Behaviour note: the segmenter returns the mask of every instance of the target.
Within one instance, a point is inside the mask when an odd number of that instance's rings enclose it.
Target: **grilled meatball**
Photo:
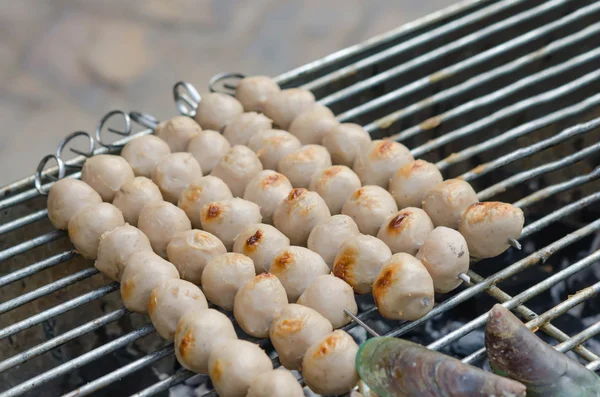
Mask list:
[[[282,157],[278,164],[278,171],[287,177],[294,187],[303,188],[308,188],[310,184],[311,178],[314,173],[329,167],[332,165],[331,158],[327,150],[323,146],[317,145],[306,145]]]
[[[398,208],[394,199],[386,190],[378,186],[369,185],[361,187],[352,194],[342,208],[342,214],[350,216],[356,223],[361,233],[367,234],[375,236],[378,232],[381,226],[387,217],[397,212]]]
[[[165,339],[173,341],[177,325],[182,316],[191,310],[207,309],[208,305],[203,293],[197,286],[187,281],[178,279],[168,279],[160,282],[151,294],[148,306],[148,312],[152,322],[158,333]]]
[[[358,309],[354,294],[353,288],[343,280],[330,274],[322,275],[313,280],[306,290],[302,294],[296,303],[312,308],[329,320],[334,328],[339,328],[349,323],[352,319],[343,311],[346,309],[356,316]]]
[[[164,201],[162,202],[148,204],[141,210],[138,221],[138,227],[150,240],[153,250],[163,258],[167,257],[166,249],[168,244],[175,235],[179,232],[191,229],[191,224],[185,213],[181,209],[170,203]]]
[[[292,186],[288,178],[277,172],[270,170],[263,170],[255,175],[247,184],[244,194],[244,199],[255,203],[259,205],[264,224],[273,224],[273,215],[276,209],[292,190]]]
[[[324,136],[330,129],[339,124],[332,111],[328,108],[319,104],[315,104],[298,115],[292,122],[289,128],[290,133],[297,137],[303,145],[314,144],[321,145]]]
[[[385,262],[373,286],[373,295],[379,311],[387,319],[412,321],[422,317],[428,313],[434,306],[434,290],[433,281],[426,268],[417,258],[405,253],[399,253],[394,255]]]
[[[235,239],[233,247],[233,251],[247,256],[253,260],[256,272],[258,274],[268,271],[271,263],[273,259],[280,250],[290,245],[290,240],[286,236],[273,226],[261,223],[250,225],[243,230]]]
[[[314,310],[308,307],[295,304],[288,304],[283,307],[281,311],[277,314],[271,325],[269,332],[269,337],[279,356],[281,364],[286,368],[291,370],[300,368],[301,363],[306,351],[309,347],[323,336],[329,334],[333,329],[331,323],[324,317]]]
[[[288,302],[286,291],[277,277],[269,273],[263,273],[254,277],[238,290],[234,302],[234,316],[239,326],[248,334],[257,338],[266,338],[269,334],[269,329],[274,318]]]
[[[82,167],[81,180],[86,183],[99,193],[103,200],[107,202],[112,202],[116,193],[122,185],[134,179],[134,174],[128,162],[122,157],[114,155],[95,155],[87,159]]]
[[[390,179],[396,170],[401,167],[415,160],[414,159],[407,148],[403,145],[397,142],[389,140],[373,140],[369,147],[364,150],[358,152],[353,165],[353,169],[357,174],[364,185],[377,185],[387,189],[389,184]]]
[[[424,197],[422,206],[429,216],[435,226],[445,226],[457,230],[460,218],[468,206],[479,201],[475,192],[469,183],[465,181],[457,179],[449,179],[438,184],[429,190]]]
[[[262,373],[271,371],[273,367],[271,360],[265,352],[257,345],[248,341],[242,340],[229,340],[224,343],[219,344],[212,352],[209,359],[209,375],[216,390],[221,397],[245,397],[253,379]]]
[[[141,176],[135,178],[129,182],[123,184],[114,197],[113,204],[122,211],[125,221],[133,226],[137,226],[139,215],[144,206],[150,203],[158,203],[163,201],[162,195],[158,186],[148,178]]]
[[[274,80],[266,76],[252,76],[241,79],[237,84],[235,96],[243,106],[246,112],[264,112],[264,106],[268,98],[272,93],[279,92],[280,88]]]
[[[139,313],[144,314],[148,312],[148,306],[152,292],[162,280],[179,279],[179,274],[175,266],[154,253],[149,251],[141,251],[133,254],[127,259],[125,269],[122,274],[120,289],[123,302],[125,307],[129,310]]]
[[[324,199],[332,214],[338,214],[342,211],[343,206],[352,194],[361,187],[361,182],[357,175],[348,167],[339,165],[337,166],[332,166],[316,172],[312,175],[309,190],[315,191]]]
[[[176,204],[181,194],[189,185],[198,181],[202,176],[202,169],[194,157],[189,153],[172,153],[157,165],[153,173],[152,180],[159,188],[165,201]]]
[[[272,371],[263,373],[255,377],[251,384],[246,397],[304,397],[303,389],[294,375],[288,370],[282,368],[278,368]]]
[[[239,289],[249,281],[256,275],[253,260],[243,254],[235,253],[225,253],[210,260],[206,266],[202,275],[202,287],[205,294],[209,301],[225,310],[229,311],[233,310],[235,296]]]
[[[227,316],[213,309],[193,309],[185,313],[179,321],[175,332],[174,343],[175,352],[178,362],[185,368],[197,373],[207,374],[209,357],[212,352],[219,344],[238,339],[232,323]]]
[[[438,168],[433,164],[420,159],[409,163],[399,168],[393,175],[390,181],[389,188],[390,192],[397,202],[399,208],[414,207],[420,208],[427,192],[435,186],[444,180]]]
[[[484,202],[470,205],[462,215],[458,228],[459,232],[463,235],[468,245],[470,256],[477,258],[488,258],[498,256],[509,248],[509,239],[517,239],[520,237],[524,223],[524,216],[521,209],[510,204],[498,202]]]
[[[330,217],[330,212],[325,202],[317,193],[309,191],[305,189],[293,189],[281,203],[275,211],[273,219],[275,227],[284,233],[290,240],[291,244],[296,245],[305,246],[307,242],[308,237],[314,226],[324,222]]]
[[[212,202],[203,206],[201,212],[201,221],[203,229],[217,236],[224,244],[228,251],[231,251],[235,237],[248,226],[252,224],[260,223],[262,219],[258,205],[249,201],[238,198],[232,198],[234,199]]]
[[[358,235],[360,233],[356,224],[348,215],[334,215],[321,224],[315,226],[312,230],[308,238],[307,247],[311,250],[319,254],[326,262],[330,269],[332,269],[335,258],[341,246],[349,237]]]
[[[371,138],[368,132],[358,124],[348,123],[343,123],[332,127],[323,137],[322,144],[331,154],[333,164],[337,164],[352,167],[359,151],[369,147],[371,143]]]
[[[194,138],[202,129],[198,123],[191,118],[186,116],[176,116],[168,120],[159,123],[155,130],[156,135],[167,143],[172,153],[173,152],[184,152],[192,138]]]
[[[68,223],[68,234],[71,241],[79,254],[88,259],[96,259],[101,236],[105,233],[125,224],[121,211],[111,204],[107,203],[98,203],[83,207],[72,216]]]
[[[311,91],[300,88],[291,88],[275,92],[268,96],[264,105],[264,112],[266,116],[273,120],[276,125],[283,129],[288,129],[293,120],[301,113],[312,106],[315,102],[315,98]]]
[[[393,253],[404,252],[411,255],[415,255],[424,242],[428,235],[434,228],[433,224],[426,212],[421,209],[412,207],[408,207],[386,218],[377,235],[377,237],[387,244]]]
[[[222,135],[228,140],[231,145],[247,145],[249,140],[257,133],[261,131],[272,129],[272,121],[263,114],[254,112],[246,112],[248,113],[243,113],[235,117],[225,128]]]
[[[211,130],[203,130],[191,140],[187,148],[187,152],[191,153],[199,164],[204,173],[210,173],[219,160],[230,150],[231,146],[227,139],[218,132]]]
[[[340,395],[349,392],[357,384],[360,379],[355,366],[355,358],[359,348],[353,338],[347,332],[340,330],[336,330],[331,333],[320,338],[308,348],[302,362],[302,374],[307,385],[316,393],[323,395]]]
[[[290,153],[298,149],[302,146],[299,140],[287,131],[275,129],[269,129],[257,132],[248,142],[248,147],[256,153],[262,164],[264,169],[270,169],[275,170],[281,158]]]
[[[157,164],[169,155],[171,152],[169,145],[162,139],[154,135],[144,135],[136,138],[127,143],[123,148],[120,155],[128,162],[136,176],[142,176],[150,178]]]
[[[221,178],[228,186],[235,197],[242,197],[249,180],[255,175],[263,169],[262,164],[254,152],[245,146],[237,145],[231,148],[219,161],[212,171],[210,175]]]
[[[457,231],[443,226],[439,226],[430,232],[418,252],[416,257],[427,269],[433,280],[435,292],[442,293],[446,293],[452,291],[463,282],[457,277],[461,273],[466,273],[469,268],[469,252],[467,244],[464,237]]]
[[[143,251],[148,251],[152,252],[152,248],[150,242],[144,233],[135,227],[125,224],[105,233],[101,235],[95,267],[101,272],[115,281],[120,281],[127,259],[136,252]]]
[[[48,194],[47,204],[48,216],[50,221],[55,228],[63,230],[67,229],[69,221],[74,214],[86,206],[101,203],[102,199],[100,195],[86,183],[76,179],[66,178],[57,181],[52,186]]]
[[[333,269],[334,275],[348,283],[354,290],[357,294],[366,294],[371,292],[373,284],[382,266],[392,255],[391,251],[384,242],[372,236],[361,234],[348,238],[342,245],[335,259]]]
[[[208,94],[203,94],[196,110],[195,120],[198,122],[203,129],[209,129],[219,131],[244,111],[243,107],[240,102],[233,97],[222,93],[210,93]]]
[[[227,184],[217,177],[208,175],[201,178],[196,182],[191,184],[184,190],[180,196],[177,204],[186,214],[191,221],[193,228],[201,229],[201,221],[200,219],[202,206],[211,202],[232,199],[233,195]]]
[[[316,278],[320,275],[330,274],[330,270],[322,258],[316,253],[304,247],[290,246],[280,251],[273,260],[270,266],[269,271],[279,278],[286,291],[289,302],[295,302],[311,283]]]
[[[167,256],[170,262],[174,264],[179,272],[182,279],[200,285],[203,271],[210,260],[227,252],[223,243],[215,236],[207,232],[199,230],[187,230],[175,234],[167,246]]]

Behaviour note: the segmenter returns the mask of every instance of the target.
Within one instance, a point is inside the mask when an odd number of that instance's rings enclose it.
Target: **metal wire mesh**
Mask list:
[[[314,91],[320,102],[334,109],[340,121],[361,123],[374,137],[389,136],[409,145],[414,156],[434,161],[447,177],[459,177],[475,185],[480,200],[509,200],[526,212],[527,220],[521,242],[535,241],[543,233],[557,237],[541,246],[524,244],[524,253],[508,252],[495,261],[503,266],[487,268],[486,261],[472,265],[469,282],[456,293],[443,297],[430,313],[415,322],[396,323],[384,333],[393,336],[404,336],[455,308],[487,295],[520,314],[530,328],[538,328],[559,343],[554,347],[561,352],[573,351],[592,370],[600,368],[599,352],[584,344],[600,332],[600,321],[570,335],[550,323],[600,292],[600,283],[590,279],[586,286],[540,314],[530,309],[532,299],[566,280],[593,267],[600,258],[597,241],[581,248],[582,241],[591,241],[600,229],[594,204],[600,199],[598,158],[600,123],[600,73],[597,69],[600,45],[600,1],[566,0],[529,1],[521,0],[469,0],[373,39],[276,77],[282,87],[303,86]],[[6,297],[10,288],[79,259],[62,232],[48,228],[47,214],[30,177],[0,189],[0,211],[4,211],[0,228],[0,263],[8,263],[0,277],[0,292]],[[1,324],[0,341],[13,344],[25,330],[46,325],[70,311],[87,311],[82,306],[105,299],[118,289],[118,283],[106,283],[88,262],[68,274],[54,273],[47,283],[0,302],[0,316],[22,308],[28,314],[22,319]],[[155,332],[151,325],[143,325],[18,383],[9,384],[0,397],[19,396],[118,351]],[[105,329],[134,315],[119,306],[57,335],[50,333],[44,341],[24,348],[0,362],[0,374],[13,373],[22,365],[93,332]],[[88,396],[173,355],[173,347],[163,345],[111,372],[101,374],[65,396]],[[511,294],[505,291],[515,278],[572,249],[580,252],[578,259],[554,268],[545,278]],[[443,349],[484,325],[490,305],[482,313],[427,345],[432,349]],[[194,376],[190,371],[180,370],[134,394],[141,397],[155,395]],[[39,299],[77,287],[79,292],[44,310],[36,310]],[[361,304],[359,319],[376,324],[379,315],[371,303]],[[480,345],[462,361],[475,363],[486,355]],[[86,157],[78,156],[65,164],[81,164]],[[39,259],[31,263],[21,258],[33,258],[32,251]],[[56,174],[57,167],[46,170],[44,175]],[[115,151],[102,146],[96,153]],[[148,129],[133,136],[151,133]],[[79,171],[69,176],[79,178]]]

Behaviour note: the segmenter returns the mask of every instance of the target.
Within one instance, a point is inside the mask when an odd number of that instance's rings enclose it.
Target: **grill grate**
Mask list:
[[[566,0],[468,0],[385,34],[278,76],[275,80],[284,87],[303,86],[314,91],[321,103],[331,107],[341,121],[361,123],[375,137],[390,136],[412,148],[413,156],[435,161],[446,177],[459,177],[475,185],[480,200],[508,200],[524,210],[528,218],[521,239],[525,252],[507,252],[500,258],[476,265],[468,274],[470,281],[458,292],[445,297],[424,318],[408,323],[397,323],[383,333],[393,336],[409,335],[413,330],[431,323],[442,314],[488,295],[520,314],[532,328],[538,328],[559,343],[554,347],[561,352],[573,351],[592,370],[600,368],[599,352],[582,344],[600,333],[600,321],[569,335],[550,323],[600,292],[600,282],[591,281],[553,307],[547,304],[542,314],[530,310],[532,299],[575,275],[584,274],[600,260],[599,242],[593,239],[600,229],[598,210],[591,205],[600,200],[598,156],[600,124],[600,72],[597,67],[600,54],[600,1]],[[0,397],[19,396],[118,351],[130,348],[135,342],[154,333],[152,325],[131,326],[134,315],[121,307],[109,305],[119,284],[104,284],[97,270],[77,256],[62,232],[49,229],[45,202],[33,186],[33,176],[0,188],[0,208],[3,212],[0,228],[0,261],[3,265],[0,292],[5,299],[0,305],[3,318],[0,341],[9,347],[0,350],[18,353],[0,357],[0,375],[9,388],[0,393]],[[138,359],[102,374],[65,396],[82,396],[94,393],[173,355],[173,347],[160,345]],[[88,335],[128,321],[132,330],[97,345],[74,358],[62,359],[61,347]],[[562,253],[576,251],[581,254],[549,273],[541,282],[524,284],[511,295],[516,279]],[[481,315],[466,319],[464,324],[427,345],[432,349],[443,349],[484,325],[489,304]],[[181,369],[138,392],[134,396],[152,396],[189,379],[193,373]],[[37,376],[17,377],[20,367],[45,354],[57,354],[59,365],[39,370]],[[81,313],[83,323],[54,336],[52,324],[68,313]],[[29,347],[18,341],[21,333],[41,325],[47,337]],[[378,313],[372,304],[361,302],[359,318],[369,324],[377,323]],[[49,308],[37,302],[65,291],[76,291]],[[90,314],[84,306],[107,299],[107,311]],[[462,361],[476,364],[485,354],[481,345]],[[47,282],[23,292],[27,281],[37,277]],[[19,320],[6,316],[22,308],[27,317]],[[86,157],[80,156],[64,163],[68,166],[81,164]],[[64,263],[83,262],[64,274]],[[46,170],[43,175],[57,174],[57,167]],[[96,153],[115,151],[109,147],[101,147]],[[501,267],[485,264],[496,261]],[[77,179],[79,171],[68,175]],[[135,135],[152,133],[148,129]]]

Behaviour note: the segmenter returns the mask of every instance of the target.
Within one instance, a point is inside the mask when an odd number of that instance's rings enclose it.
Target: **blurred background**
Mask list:
[[[245,0],[17,0],[0,0],[0,121],[0,186],[32,174],[38,162],[45,154],[54,152],[57,144],[65,135],[76,130],[93,131],[100,117],[110,109],[139,110],[163,119],[176,114],[170,89],[177,80],[188,80],[202,92],[211,76],[222,71],[276,75],[393,28],[451,4],[455,0]]]

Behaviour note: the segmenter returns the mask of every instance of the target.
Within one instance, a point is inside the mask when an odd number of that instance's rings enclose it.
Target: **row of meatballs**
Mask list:
[[[340,357],[352,364],[356,345],[344,331],[330,332],[350,321],[342,309],[357,311],[353,293],[374,293],[380,312],[388,318],[417,319],[433,307],[433,291],[446,292],[461,284],[456,275],[468,269],[468,246],[461,234],[450,228],[465,224],[460,232],[474,240],[489,239],[496,251],[508,248],[506,235],[516,238],[520,232],[518,210],[502,203],[478,203],[475,193],[465,181],[444,181],[433,164],[413,159],[407,149],[397,142],[373,141],[360,126],[338,123],[329,110],[312,102],[290,123],[268,111],[268,100],[261,110],[294,133],[272,129],[272,121],[263,114],[230,112],[233,98],[218,93],[203,97],[195,117],[203,127],[222,131],[204,130],[190,118],[177,117],[158,125],[155,136],[138,137],[125,146],[121,156],[95,156],[86,161],[81,176],[94,190],[75,180],[59,181],[50,191],[48,203],[50,220],[59,228],[68,227],[70,236],[79,252],[92,259],[97,255],[96,267],[119,282],[125,305],[133,311],[149,312],[159,334],[176,341],[178,357],[184,367],[220,378],[220,365],[210,363],[210,341],[203,327],[217,325],[214,338],[236,335],[228,317],[206,306],[206,299],[226,310],[231,310],[245,332],[260,338],[270,336],[285,368],[302,369],[308,385],[321,394],[340,394],[357,383],[353,365],[339,365]],[[293,98],[309,98],[303,89],[277,91],[286,111],[295,106]],[[224,389],[225,385],[243,384],[246,389],[252,379],[236,375],[215,387],[223,395],[246,395]],[[86,203],[103,201],[112,201],[115,207],[105,204],[78,211]],[[323,363],[330,364],[336,375],[323,378]],[[478,257],[494,256],[486,241]],[[515,213],[517,221],[498,222]],[[490,238],[498,226],[507,229]],[[306,354],[316,343],[315,354]],[[283,372],[276,377],[294,377]]]

